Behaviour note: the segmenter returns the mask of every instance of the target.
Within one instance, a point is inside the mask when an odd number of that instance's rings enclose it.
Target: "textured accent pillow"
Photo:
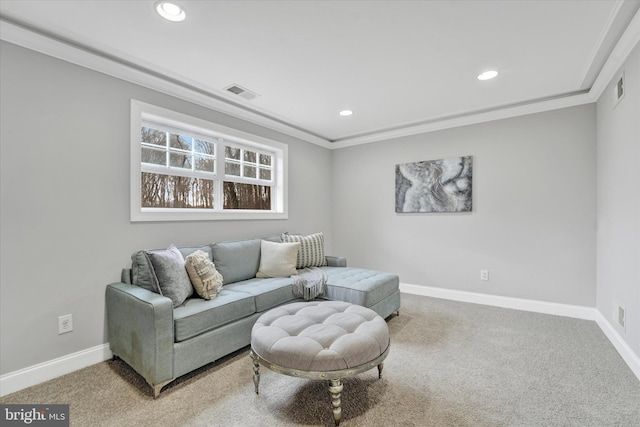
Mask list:
[[[157,287],[162,295],[171,299],[174,307],[181,305],[189,297],[193,294],[193,288],[185,267],[185,262],[183,256],[175,246],[171,245],[168,249],[162,250],[144,251],[151,262],[151,266],[153,270],[153,278]]]
[[[186,271],[197,294],[205,300],[209,300],[215,298],[223,285],[223,277],[216,269],[214,264],[207,253],[201,250],[197,250],[186,257],[185,262]]]
[[[287,233],[283,233],[281,237],[282,242],[299,242],[301,245],[297,257],[296,268],[299,269],[310,267],[318,267],[327,265],[324,253],[324,237],[322,232],[305,236],[301,235],[294,235]]]
[[[297,274],[296,267],[297,258],[300,246],[300,242],[286,243],[279,243],[263,240],[261,242],[261,253],[260,266],[258,271],[255,276],[259,278],[274,277],[289,277]]]

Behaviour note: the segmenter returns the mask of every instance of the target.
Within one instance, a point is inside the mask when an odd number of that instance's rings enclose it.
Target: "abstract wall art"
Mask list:
[[[424,161],[396,165],[395,210],[400,213],[449,212],[472,212],[472,175],[473,167],[472,156],[464,156],[444,159]]]

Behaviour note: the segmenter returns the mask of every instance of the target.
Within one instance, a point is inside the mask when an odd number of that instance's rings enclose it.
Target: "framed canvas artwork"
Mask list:
[[[423,161],[396,165],[395,210],[399,213],[452,212],[472,212],[472,182],[473,160],[472,156],[464,156],[435,160]]]

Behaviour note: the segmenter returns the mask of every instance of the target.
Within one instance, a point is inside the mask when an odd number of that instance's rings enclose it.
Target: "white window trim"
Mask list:
[[[288,145],[266,138],[173,111],[132,99],[131,104],[130,155],[130,218],[132,222],[157,221],[251,220],[288,219]],[[245,146],[254,147],[258,150],[276,151],[272,172],[276,184],[271,194],[273,210],[226,210],[184,209],[142,208],[141,203],[141,165],[140,130],[143,122],[157,122],[180,129],[185,129],[206,137],[221,137]],[[215,195],[215,200],[220,200],[222,193],[222,179],[219,179]],[[224,152],[216,151],[217,161],[224,160]],[[224,164],[222,169],[217,168],[218,177],[224,177]]]

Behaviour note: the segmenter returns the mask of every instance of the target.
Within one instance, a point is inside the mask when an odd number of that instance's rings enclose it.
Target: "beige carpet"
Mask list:
[[[640,383],[594,322],[449,301],[403,294],[401,316],[388,319],[393,345],[384,367],[383,378],[378,381],[376,368],[344,382],[342,426],[598,426],[640,427]],[[179,379],[165,389],[156,401],[150,389],[139,376],[120,360],[104,362],[2,398],[0,403],[69,403],[71,426],[333,426],[329,394],[324,383],[283,376],[263,368],[259,396],[254,393],[251,362],[246,349]]]

